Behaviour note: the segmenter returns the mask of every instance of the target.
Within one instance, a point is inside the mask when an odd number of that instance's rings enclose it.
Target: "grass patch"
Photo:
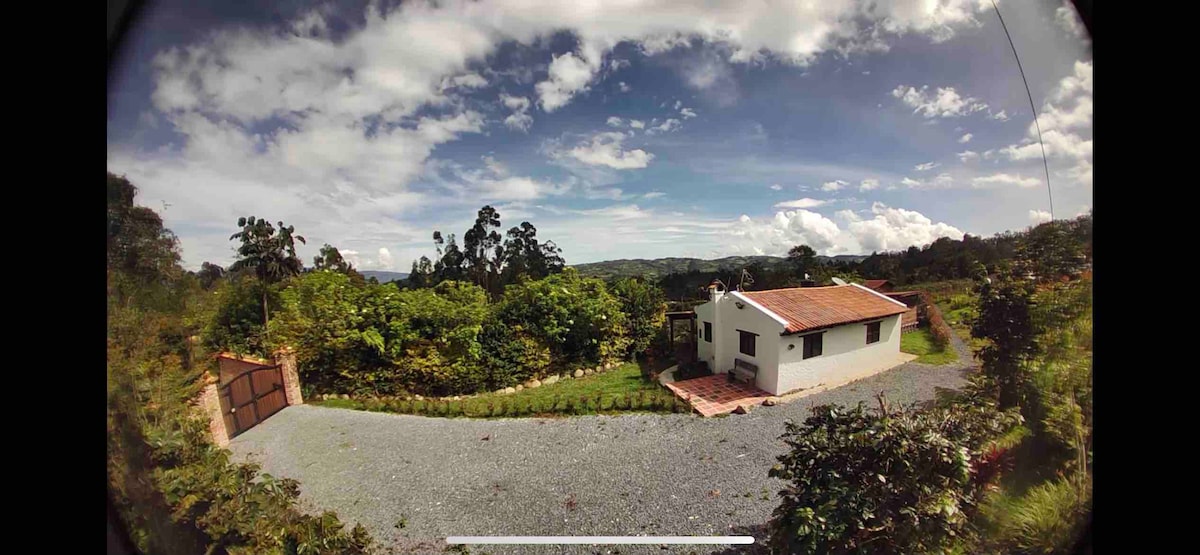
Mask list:
[[[922,326],[913,331],[901,335],[901,351],[910,354],[919,355],[915,362],[926,364],[941,365],[958,361],[958,355],[952,347],[948,346],[940,351],[934,344],[930,330]]]
[[[582,378],[561,380],[556,383],[505,395],[491,393],[457,401],[385,399],[361,399],[317,401],[312,404],[342,408],[432,416],[488,418],[511,417],[539,417],[559,415],[607,414],[626,412],[690,412],[692,408],[667,389],[656,382],[645,381],[639,363],[626,363],[611,370]]]

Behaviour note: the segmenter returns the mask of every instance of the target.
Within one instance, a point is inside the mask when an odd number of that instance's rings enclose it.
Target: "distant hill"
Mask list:
[[[404,279],[408,277],[408,273],[384,271],[359,270],[360,275],[361,273],[366,278],[376,277],[379,283],[386,283],[391,281]]]
[[[757,262],[767,267],[771,267],[784,263],[787,259],[781,256],[733,256],[710,260],[672,257],[655,259],[624,259],[573,265],[582,275],[607,279],[612,277],[643,276],[652,279],[656,279],[671,273],[681,273],[690,271],[713,272],[725,269],[738,269]],[[868,257],[864,255],[839,255],[834,257],[818,256],[818,261],[860,261]]]

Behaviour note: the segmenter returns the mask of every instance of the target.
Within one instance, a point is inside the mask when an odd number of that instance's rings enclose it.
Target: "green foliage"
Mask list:
[[[1029,378],[1029,368],[1026,363],[1036,352],[1036,332],[1031,314],[1033,284],[1027,280],[1006,273],[980,281],[977,288],[979,297],[979,315],[972,325],[972,336],[988,341],[976,354],[983,364],[982,372],[994,381],[997,388],[1001,407],[1006,408],[1022,405]]]
[[[626,334],[630,342],[630,353],[636,355],[644,354],[650,348],[655,336],[661,334],[666,324],[666,302],[662,290],[656,286],[636,278],[623,278],[615,281],[610,288],[612,292],[621,301],[621,310],[624,315]]]
[[[183,273],[172,257],[174,241],[153,212],[146,210],[132,220],[119,213],[131,207],[135,190],[127,181],[109,176],[109,295],[107,349],[107,492],[138,550],[149,553],[313,554],[317,553],[364,554],[372,541],[361,526],[347,531],[332,512],[310,517],[297,509],[298,483],[258,474],[258,466],[231,463],[228,452],[215,446],[209,439],[208,422],[197,415],[196,402],[206,376],[191,347],[196,322],[222,310],[222,304],[208,299],[197,278]],[[166,291],[171,302],[160,303]]]
[[[916,411],[898,411],[887,408],[880,398],[881,409],[873,413],[859,405],[852,409],[830,405],[817,406],[801,426],[789,421],[782,439],[791,447],[769,474],[790,482],[771,521],[771,546],[780,553],[925,553],[946,550],[964,530],[980,489],[972,480],[972,462],[989,439],[1001,435],[1019,423],[1019,416],[999,412],[987,405],[960,405]]]
[[[262,298],[266,297],[268,305],[278,309],[281,303],[278,288],[244,275],[220,281],[215,289],[208,294],[210,307],[203,320],[202,341],[207,350],[214,353],[226,351],[267,357],[270,349],[266,343],[266,335],[262,317]]]
[[[999,491],[989,495],[980,507],[981,532],[980,551],[1033,555],[1071,553],[1086,523],[1090,512],[1091,492],[1091,481],[1081,486],[1065,477],[1032,487],[1022,495],[1015,496]]]
[[[520,325],[511,325],[498,321],[489,321],[484,325],[480,338],[481,347],[484,354],[482,364],[484,376],[479,389],[490,390],[511,386],[529,379],[544,377],[551,367],[551,353],[549,348],[536,337],[529,333]]]
[[[536,339],[550,348],[555,361],[560,364],[591,364],[622,356],[627,352],[630,341],[626,333],[625,315],[621,312],[621,301],[609,293],[603,281],[592,278],[583,278],[574,270],[568,269],[563,272],[538,281],[531,281],[509,286],[496,308],[497,318],[510,325],[520,325]]]

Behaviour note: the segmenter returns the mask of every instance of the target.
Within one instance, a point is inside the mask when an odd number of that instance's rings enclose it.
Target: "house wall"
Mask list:
[[[825,330],[823,342],[822,355],[805,360],[803,356],[803,335],[780,336],[776,357],[779,364],[776,383],[760,383],[759,387],[776,395],[799,389],[805,389],[825,384],[843,382],[853,378],[865,368],[869,368],[884,360],[898,356],[900,350],[901,314],[881,319],[880,342],[866,345],[866,323],[847,324]],[[793,350],[787,348],[794,344]]]
[[[757,366],[756,387],[770,392],[776,381],[776,368],[778,364],[778,338],[786,327],[748,302],[732,294],[727,294],[715,303],[716,316],[719,330],[714,329],[715,363],[710,366],[716,374],[727,372],[733,368],[735,359],[739,358]],[[757,334],[755,356],[741,354],[738,329]],[[739,301],[743,302],[743,308],[739,309],[735,304]]]

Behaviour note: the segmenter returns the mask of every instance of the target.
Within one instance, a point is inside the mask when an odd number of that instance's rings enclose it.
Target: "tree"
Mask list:
[[[1029,369],[1026,363],[1037,351],[1036,336],[1031,314],[1033,284],[1022,276],[1014,276],[1008,271],[999,273],[993,278],[981,276],[975,288],[979,296],[978,316],[972,324],[971,336],[989,341],[976,352],[982,363],[982,373],[997,385],[1000,409],[1021,406],[1026,387],[1030,379]]]
[[[153,305],[159,308],[177,305],[180,299],[171,289],[183,272],[179,266],[180,256],[178,240],[170,230],[164,228],[162,220],[152,209],[134,205],[137,188],[125,178],[107,173],[107,248],[108,284],[110,295],[118,302],[138,302],[145,306]]]
[[[490,293],[494,293],[491,287],[494,281],[493,276],[498,275],[502,261],[503,247],[501,243],[501,235],[496,231],[501,225],[499,213],[488,204],[479,210],[474,226],[464,234],[464,255],[467,268],[473,281]]]
[[[551,241],[540,244],[536,236],[537,230],[531,223],[526,221],[519,226],[514,226],[508,230],[503,252],[503,267],[501,275],[501,284],[516,283],[520,277],[524,276],[534,279],[541,279],[551,274],[560,272],[564,266],[564,261],[560,255],[561,249]]]
[[[320,250],[318,255],[313,258],[313,270],[320,270],[328,269],[342,273],[347,273],[353,267],[349,263],[345,261],[338,249],[326,243]]]
[[[239,218],[237,225],[243,229],[230,236],[230,240],[238,240],[242,243],[237,252],[240,258],[230,266],[230,271],[239,271],[245,269],[252,269],[263,287],[262,294],[263,321],[269,332],[268,287],[289,277],[299,275],[303,269],[303,264],[296,254],[295,241],[306,242],[303,236],[294,235],[294,227],[284,225],[282,221],[278,222],[278,230],[266,220],[252,216]]]
[[[434,267],[429,258],[425,256],[421,256],[419,260],[414,260],[407,281],[408,286],[415,288],[420,288],[432,286],[435,275]]]
[[[225,277],[226,272],[224,268],[216,264],[208,262],[203,262],[200,270],[197,274],[201,287],[206,290],[211,289],[215,283]]]
[[[625,320],[626,333],[630,340],[630,354],[637,355],[644,353],[651,345],[655,336],[663,331],[666,323],[665,311],[667,307],[663,291],[656,286],[635,278],[623,278],[614,282],[610,288],[613,294],[620,299]]]
[[[433,285],[442,281],[461,281],[464,277],[464,255],[456,243],[455,234],[449,234],[448,239],[444,240],[441,231],[433,231],[433,238],[438,255],[438,260],[434,263],[433,280],[427,285]]]
[[[803,278],[806,273],[810,273],[816,268],[816,254],[815,250],[808,246],[803,244],[792,247],[787,253],[787,257],[793,268],[797,276]]]

